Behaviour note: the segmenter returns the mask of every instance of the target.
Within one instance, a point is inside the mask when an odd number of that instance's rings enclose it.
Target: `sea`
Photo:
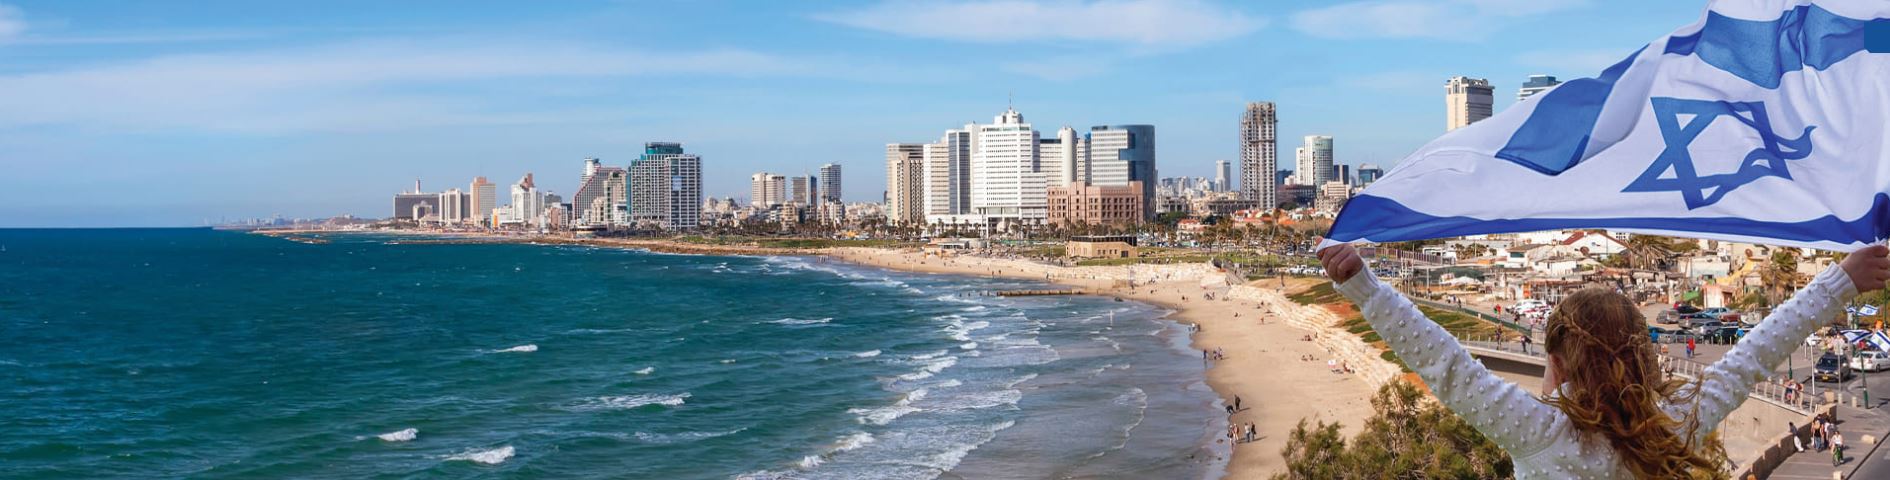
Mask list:
[[[1034,282],[887,271],[820,258],[678,255],[615,248],[518,244],[436,244],[412,235],[328,234],[313,244],[211,229],[109,229],[101,230],[0,230],[0,478],[548,478],[753,479],[1220,478],[1227,447],[1215,441],[1226,423],[1186,331],[1155,306],[1090,296],[1004,298],[988,292],[1045,286]]]

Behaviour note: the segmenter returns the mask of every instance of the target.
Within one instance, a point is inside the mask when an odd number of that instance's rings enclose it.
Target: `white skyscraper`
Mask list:
[[[751,205],[760,208],[770,208],[777,205],[788,203],[789,197],[787,176],[765,172],[759,172],[751,175]]]
[[[455,187],[439,194],[438,204],[439,208],[438,213],[439,221],[443,224],[459,224],[467,219],[467,211],[468,200],[467,196]]]
[[[1446,82],[1447,130],[1453,130],[1490,117],[1493,111],[1493,88],[1486,79],[1456,76]]]
[[[947,223],[949,217],[970,214],[970,169],[975,133],[978,127],[976,123],[967,125],[962,129],[947,130],[939,141],[926,145],[923,155],[924,212],[928,223]]]
[[[1249,102],[1242,117],[1240,129],[1240,189],[1242,198],[1252,200],[1264,208],[1272,208],[1278,204],[1277,193],[1278,184],[1276,177],[1278,171],[1277,158],[1276,127],[1277,122],[1275,105],[1271,102]]]
[[[681,144],[672,142],[647,142],[643,156],[633,161],[629,170],[631,221],[637,224],[654,226],[667,230],[695,229],[701,225],[701,159],[697,155],[685,153]]]
[[[543,195],[536,187],[531,173],[527,173],[520,181],[511,187],[511,218],[533,228],[543,226],[538,221],[545,208]]]
[[[1043,138],[1039,140],[1039,165],[1048,186],[1062,186],[1076,182],[1087,181],[1089,175],[1079,170],[1080,165],[1088,162],[1079,162],[1079,158],[1087,158],[1088,150],[1087,140],[1078,136],[1075,129],[1065,126],[1058,130],[1055,138]]]
[[[572,205],[575,223],[579,225],[594,225],[598,226],[623,224],[627,215],[627,173],[623,168],[603,166],[600,160],[593,158],[587,158],[578,189],[572,199]]]
[[[995,117],[993,124],[978,126],[975,135],[976,148],[972,151],[971,172],[971,201],[972,213],[988,221],[1045,219],[1047,204],[1045,180],[1037,165],[1037,134],[1018,112],[1011,108]]]
[[[1333,138],[1329,136],[1311,135],[1303,138],[1303,146],[1296,150],[1296,168],[1295,177],[1300,185],[1320,186],[1335,178],[1333,163]]]

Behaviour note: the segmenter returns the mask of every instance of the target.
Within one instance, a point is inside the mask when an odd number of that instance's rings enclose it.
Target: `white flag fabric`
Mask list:
[[[1890,41],[1890,1],[1727,0],[1711,2],[1701,20],[1653,42],[1592,78],[1572,80],[1518,103],[1495,116],[1448,133],[1411,154],[1344,206],[1322,246],[1353,241],[1387,242],[1483,234],[1578,228],[1594,228],[1850,251],[1890,236],[1890,83],[1890,53],[1872,53],[1866,48]]]

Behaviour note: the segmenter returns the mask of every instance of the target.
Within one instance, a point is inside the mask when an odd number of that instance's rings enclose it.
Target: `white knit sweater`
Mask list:
[[[1362,314],[1403,361],[1423,379],[1442,402],[1511,455],[1517,479],[1546,478],[1631,478],[1605,439],[1588,437],[1574,429],[1564,412],[1545,403],[1517,385],[1497,377],[1470,356],[1450,334],[1420,313],[1405,296],[1377,280],[1367,268],[1336,288],[1360,307]],[[1789,301],[1778,308],[1721,359],[1704,371],[1701,392],[1691,404],[1665,406],[1666,413],[1680,420],[1697,414],[1700,436],[1716,428],[1728,414],[1746,400],[1753,385],[1771,374],[1801,340],[1841,311],[1844,304],[1858,294],[1853,283],[1839,266],[1826,269]]]

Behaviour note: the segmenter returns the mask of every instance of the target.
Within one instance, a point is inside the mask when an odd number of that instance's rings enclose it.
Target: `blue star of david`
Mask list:
[[[1653,97],[1652,106],[1666,147],[1648,168],[1622,191],[1627,192],[1651,192],[1674,191],[1681,193],[1689,210],[1712,205],[1737,188],[1765,177],[1777,177],[1792,180],[1786,161],[1803,159],[1811,153],[1813,146],[1808,135],[1815,127],[1807,125],[1799,138],[1785,140],[1773,132],[1763,102],[1734,102]],[[1688,146],[1720,116],[1732,117],[1756,132],[1763,144],[1748,153],[1736,172],[1704,175],[1697,174]],[[1693,115],[1692,119],[1682,126],[1679,115]],[[1673,172],[1672,178],[1660,178],[1669,171]]]

